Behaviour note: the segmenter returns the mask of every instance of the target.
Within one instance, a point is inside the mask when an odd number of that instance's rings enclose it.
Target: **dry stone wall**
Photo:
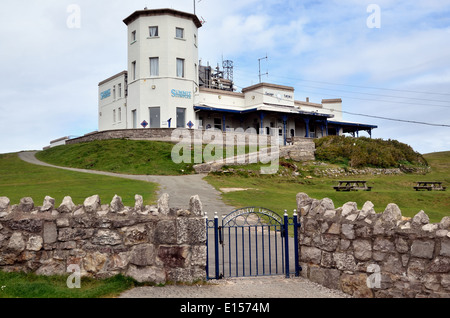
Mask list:
[[[432,224],[424,211],[420,211],[412,218],[404,218],[397,204],[389,204],[383,213],[376,213],[373,204],[369,201],[359,210],[355,202],[346,203],[341,207],[335,208],[333,201],[327,198],[320,200],[313,199],[304,193],[298,193],[297,198],[297,207],[301,215],[301,225],[299,236],[299,244],[300,262],[303,268],[302,275],[329,288],[341,290],[355,297],[409,297],[450,297],[450,217],[444,217],[440,223]]]
[[[86,199],[83,205],[75,205],[70,197],[65,197],[60,206],[55,208],[55,199],[46,196],[42,206],[35,206],[32,198],[22,198],[19,204],[12,205],[7,197],[0,198],[0,269],[6,271],[16,271],[33,272],[44,275],[65,274],[70,264],[78,265],[82,276],[101,278],[122,274],[132,277],[141,282],[163,283],[169,281],[189,282],[206,279],[205,269],[206,261],[206,236],[205,221],[199,196],[191,197],[189,210],[169,207],[169,195],[163,194],[155,206],[144,206],[141,195],[136,195],[134,208],[124,206],[120,197],[116,195],[109,204],[102,204],[99,197],[95,195]]]

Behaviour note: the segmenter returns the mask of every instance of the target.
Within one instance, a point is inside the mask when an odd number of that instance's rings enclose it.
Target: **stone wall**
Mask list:
[[[189,210],[169,208],[169,196],[165,194],[160,197],[157,206],[143,206],[142,196],[136,195],[134,207],[125,207],[120,197],[116,195],[109,204],[101,204],[100,199],[97,195],[87,198],[82,205],[75,206],[70,197],[65,197],[60,206],[55,208],[55,199],[46,196],[42,206],[35,206],[32,198],[22,198],[19,204],[11,205],[9,199],[5,197],[0,198],[0,269],[6,271],[15,271],[34,272],[42,275],[65,274],[69,265],[74,264],[79,266],[82,276],[101,278],[113,276],[120,273],[132,277],[141,282],[163,283],[169,281],[189,282],[206,279],[206,232],[201,203],[197,195],[191,198]]]
[[[150,128],[144,129],[140,129],[126,129],[110,130],[90,133],[80,137],[67,140],[65,144],[75,144],[85,142],[89,142],[97,140],[123,139],[142,140],[150,140],[171,141],[178,142],[178,139],[172,140],[172,135],[176,128]],[[207,144],[212,140],[210,135],[216,133],[222,136],[224,145],[227,141],[227,139],[231,140],[237,145],[259,144],[259,135],[257,134],[244,133],[232,131],[223,132],[218,130],[212,130],[182,129],[177,128],[177,131],[182,132],[188,136],[190,135],[192,143],[200,137],[204,143]],[[270,144],[270,138],[266,138],[265,143]]]
[[[80,137],[67,140],[65,144],[75,144],[85,142],[89,142],[99,140],[122,139],[132,139],[155,140],[165,140],[170,141],[172,133],[175,129],[171,128],[154,128],[150,129],[124,129],[103,131],[97,132],[93,132]]]
[[[376,213],[373,204],[369,201],[359,210],[355,202],[350,202],[338,208],[334,208],[334,203],[328,198],[320,200],[312,199],[300,192],[297,196],[297,207],[300,212],[302,224],[299,235],[300,262],[303,268],[302,275],[329,288],[338,289],[355,297],[450,297],[450,217],[444,217],[440,223],[431,224],[427,215],[422,210],[412,218],[403,217],[398,206],[390,203],[382,213]]]

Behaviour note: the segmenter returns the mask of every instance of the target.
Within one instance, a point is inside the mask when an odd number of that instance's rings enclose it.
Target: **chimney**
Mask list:
[[[306,102],[309,102],[309,97],[306,97]]]

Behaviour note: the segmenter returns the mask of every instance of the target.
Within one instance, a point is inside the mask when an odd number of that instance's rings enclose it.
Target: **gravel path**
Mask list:
[[[288,279],[283,276],[266,276],[262,277],[252,277],[225,279],[209,282],[205,285],[183,286],[145,287],[135,288],[120,295],[120,298],[349,298],[350,296],[339,291],[325,288],[302,277],[292,277]]]

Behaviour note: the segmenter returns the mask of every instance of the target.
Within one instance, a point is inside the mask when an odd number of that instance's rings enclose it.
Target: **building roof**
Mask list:
[[[151,16],[170,15],[183,18],[190,19],[193,21],[197,28],[203,27],[201,22],[196,15],[189,13],[166,8],[167,9],[148,9],[140,10],[136,11],[128,17],[123,20],[123,22],[127,25],[128,25],[137,19],[142,16]]]
[[[127,75],[128,73],[127,71],[123,71],[110,77],[102,81],[97,85],[100,86],[114,79],[124,75]]]
[[[257,89],[263,87],[278,89],[285,90],[294,91],[294,89],[293,87],[280,85],[268,83],[259,83],[242,89],[242,91],[243,93]]]

